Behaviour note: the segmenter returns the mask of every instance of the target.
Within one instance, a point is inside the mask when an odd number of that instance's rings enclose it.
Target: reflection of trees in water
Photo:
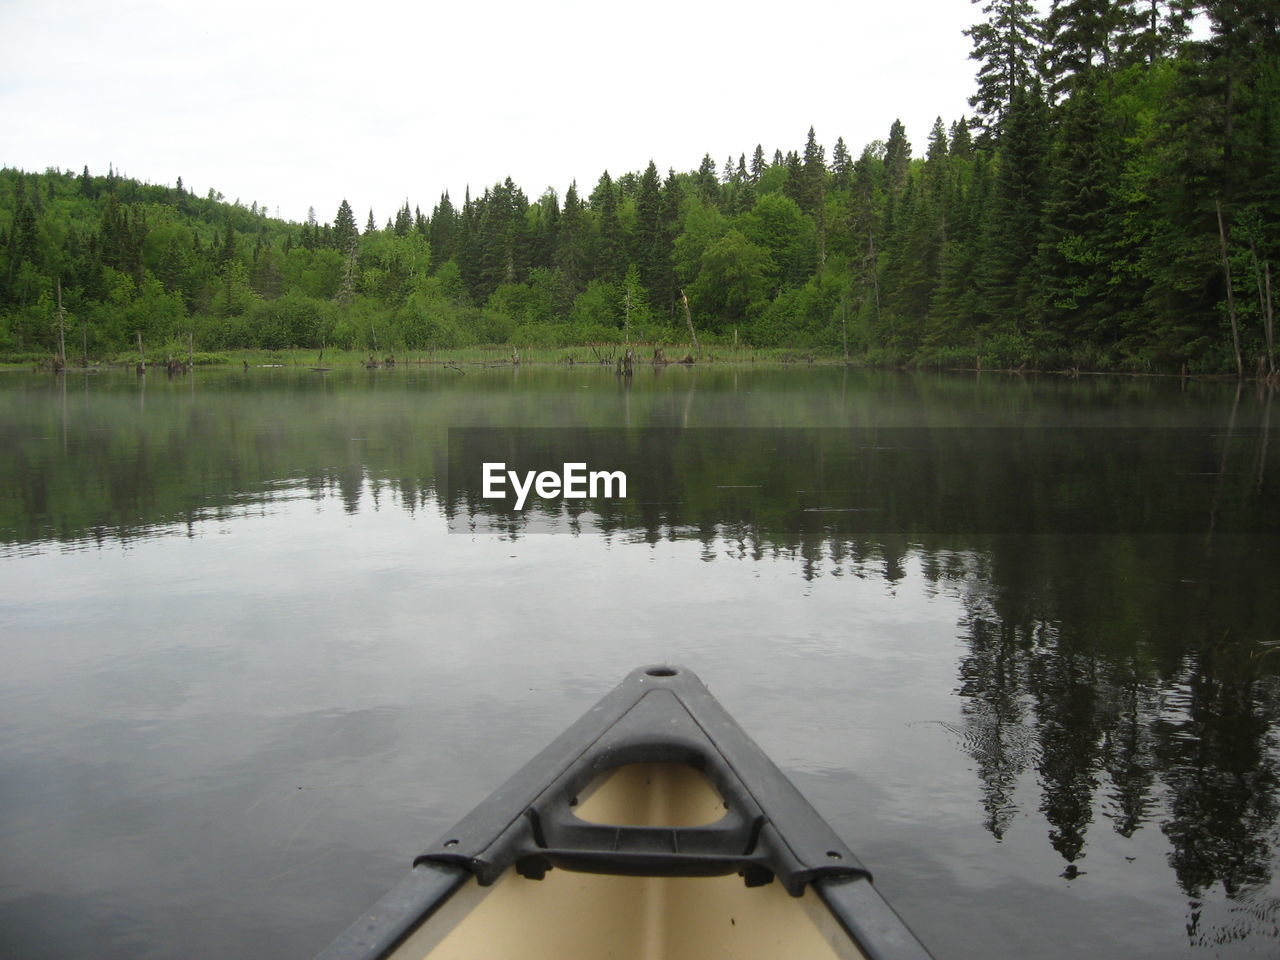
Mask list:
[[[1260,892],[1270,883],[1280,812],[1279,678],[1267,646],[1277,616],[1274,547],[1260,538],[1225,538],[1207,546],[1203,538],[1073,538],[1011,538],[993,543],[949,587],[960,595],[968,612],[962,623],[968,648],[959,665],[965,743],[982,786],[984,825],[997,839],[1004,836],[1018,809],[1017,784],[1033,766],[1052,845],[1070,865],[1086,854],[1088,827],[1102,819],[1124,837],[1156,824],[1171,844],[1167,859],[1190,902],[1187,931],[1193,943],[1218,944],[1255,935],[1277,938],[1280,902]],[[1218,886],[1231,904],[1226,918],[1205,919],[1204,898]],[[1035,746],[1028,748],[1021,732],[1031,727]]]
[[[1276,542],[1267,538],[1186,533],[1211,507],[1216,531],[1249,528],[1231,517],[1275,516],[1275,446],[1262,434],[1222,441],[1222,452],[1180,451],[1201,433],[1171,431],[1130,450],[1114,446],[1119,433],[1064,435],[1079,472],[1061,471],[1055,445],[1019,448],[1011,480],[998,433],[929,430],[880,436],[874,448],[855,438],[792,432],[748,444],[725,433],[716,446],[705,434],[658,442],[644,457],[667,495],[594,513],[565,508],[566,529],[589,529],[628,542],[697,541],[706,560],[789,561],[805,580],[852,576],[897,584],[920,569],[926,590],[959,596],[966,610],[960,625],[967,648],[958,665],[961,724],[952,730],[975,763],[985,827],[996,839],[1008,835],[1032,775],[1051,844],[1070,866],[1088,854],[1089,829],[1111,829],[1124,838],[1156,825],[1168,839],[1170,866],[1193,904],[1188,926],[1193,941],[1211,943],[1269,931],[1279,939],[1275,898],[1257,898],[1269,880],[1280,806],[1280,752],[1275,731],[1280,702],[1279,655],[1259,656],[1280,622]],[[44,443],[45,426],[14,434],[0,480],[0,544],[91,538],[99,544],[155,534],[157,526],[188,533],[199,520],[292,495],[339,499],[348,513],[392,503],[402,510],[439,509],[452,519],[487,515],[487,527],[515,539],[527,531],[528,516],[493,514],[474,487],[443,490],[447,423],[464,421],[467,396],[432,397],[448,409],[419,423],[414,406],[390,413],[367,398],[353,407],[312,406],[309,394],[274,396],[269,406],[255,393],[231,398],[213,418],[197,407],[149,403],[145,419],[114,407],[81,411],[86,436],[57,450]],[[1167,485],[1182,535],[1118,534],[1086,508],[1100,502],[1139,512]],[[1037,510],[1049,501],[1066,503],[1101,536],[1018,534],[1023,529],[1062,530]],[[881,493],[875,517],[812,508],[842,507],[849,489]],[[1206,916],[1196,905],[1218,886],[1232,899],[1228,918]],[[727,476],[744,489],[730,494],[717,488]],[[1163,529],[1159,523],[1134,521],[1126,530]],[[1027,526],[1005,522],[1014,512]]]
[[[1169,860],[1183,888],[1194,897],[1216,882],[1232,897],[1250,885],[1270,880],[1271,832],[1277,820],[1277,767],[1274,729],[1280,704],[1275,677],[1263,677],[1234,644],[1229,648],[1206,651],[1188,658],[1168,711],[1154,721],[1162,779],[1169,788],[1168,815],[1161,827],[1174,846]]]
[[[971,648],[960,664],[962,707],[965,724],[964,742],[975,762],[983,790],[984,826],[998,839],[1002,838],[1016,810],[1014,793],[1018,780],[1034,759],[1035,741],[1026,724],[1027,658],[1025,654],[1030,642],[1019,635],[1016,629],[987,617],[971,614],[967,622]]]

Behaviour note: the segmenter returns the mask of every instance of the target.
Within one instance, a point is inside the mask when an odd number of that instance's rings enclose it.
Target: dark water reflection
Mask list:
[[[1218,385],[1107,380],[1093,383],[898,376],[829,370],[673,370],[623,383],[601,370],[408,370],[328,374],[262,369],[151,383],[107,375],[61,381],[14,374],[0,381],[0,604],[9,676],[0,680],[0,944],[23,956],[308,955],[396,878],[414,853],[637,662],[689,662],[876,870],[881,887],[941,957],[1274,955],[1280,949],[1277,796],[1278,450],[1269,397]],[[680,429],[649,472],[663,477],[657,502],[498,514],[450,467],[449,428]],[[566,536],[531,536],[529,516],[562,529]],[[1009,453],[1010,434],[1035,441]]]

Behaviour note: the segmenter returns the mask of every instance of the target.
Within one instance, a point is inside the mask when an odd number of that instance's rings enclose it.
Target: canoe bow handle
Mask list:
[[[869,873],[833,831],[689,670],[665,665],[638,669],[414,862],[463,866],[482,885],[492,884],[511,866],[522,876],[538,880],[552,867],[587,873],[617,873],[641,876],[711,876],[741,874],[748,886],[764,885],[777,876],[791,894],[799,896],[808,882],[821,877],[870,877]],[[571,809],[584,788],[612,770],[635,763],[684,764],[704,773],[728,807],[716,822],[699,826],[636,826],[587,822]]]

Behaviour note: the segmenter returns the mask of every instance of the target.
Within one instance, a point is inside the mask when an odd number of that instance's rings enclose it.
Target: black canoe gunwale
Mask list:
[[[674,665],[639,667],[416,859],[410,874],[337,938],[316,960],[374,960],[388,956],[471,879],[487,887],[510,869],[537,880],[549,869],[640,876],[713,876],[739,873],[749,887],[777,880],[794,897],[811,885],[863,954],[872,960],[929,960],[928,952],[873,887],[869,871],[691,671]],[[575,816],[572,809],[583,789],[609,771],[633,763],[684,763],[702,772],[725,800],[727,813],[715,823],[690,827],[621,826],[589,823]]]

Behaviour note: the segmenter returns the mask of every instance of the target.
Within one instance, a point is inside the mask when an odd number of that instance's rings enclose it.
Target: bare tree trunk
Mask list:
[[[700,347],[692,321],[687,296],[682,289],[680,294],[689,334],[691,338],[695,353],[700,355]]]
[[[880,293],[878,283],[878,266],[874,243],[874,236],[868,231],[870,268],[875,299],[877,324],[880,320],[881,306]]]
[[[625,343],[630,346],[629,325],[629,317],[632,305],[632,296],[630,288],[628,286],[624,298],[624,335]]]
[[[848,337],[848,302],[847,298],[842,298],[842,327],[843,357],[846,365],[849,360]]]
[[[59,326],[59,354],[58,356],[60,367],[65,369],[66,363],[65,332],[65,313],[62,302],[61,285],[59,277],[56,282],[58,318]]]
[[[822,276],[825,270],[825,265],[827,257],[826,244],[825,207],[825,190],[820,192],[814,218],[815,222],[815,238],[816,244],[815,249],[817,265],[817,275]]]
[[[1271,375],[1275,376],[1277,372],[1274,343],[1274,306],[1271,286],[1270,261],[1264,261],[1265,307],[1265,334]]]
[[[343,279],[338,298],[343,305],[347,305],[354,296],[354,277],[358,247],[358,239],[353,237],[350,244],[345,262]]]
[[[1260,263],[1257,254],[1256,243],[1251,236],[1250,241],[1251,258],[1253,262],[1262,318],[1267,355],[1267,376],[1275,373],[1273,330],[1273,320],[1270,285],[1270,262]],[[1264,281],[1264,266],[1265,268],[1265,284]]]
[[[1239,338],[1238,324],[1235,306],[1228,250],[1226,230],[1220,201],[1215,201],[1219,229],[1222,261],[1227,294],[1228,310],[1233,340],[1233,346],[1237,370],[1238,379],[1244,380],[1244,370]]]

